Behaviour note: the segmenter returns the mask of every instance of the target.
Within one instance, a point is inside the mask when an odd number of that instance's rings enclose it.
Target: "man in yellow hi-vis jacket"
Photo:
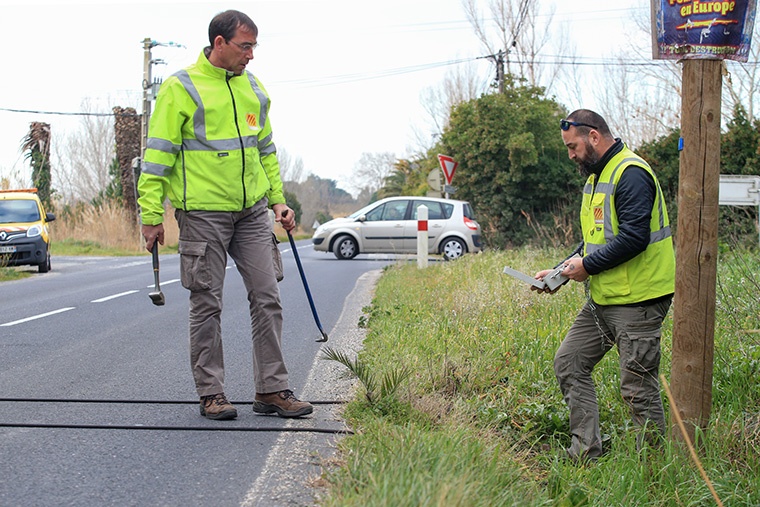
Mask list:
[[[571,446],[566,451],[569,458],[576,461],[600,458],[603,450],[592,370],[610,349],[617,345],[620,358],[620,384],[622,397],[629,405],[634,425],[640,430],[638,445],[645,440],[655,444],[666,429],[658,378],[660,355],[661,324],[667,313],[674,293],[675,259],[667,209],[658,180],[648,164],[611,135],[608,125],[600,115],[588,110],[577,110],[560,122],[561,134],[570,158],[578,164],[581,174],[588,177],[585,185],[580,218],[583,237],[583,256],[566,259],[563,274],[575,281],[588,283],[590,296],[555,355],[554,370],[570,413]],[[534,275],[541,280],[550,270]]]
[[[233,419],[238,412],[224,395],[224,368],[221,328],[222,292],[228,253],[234,260],[247,289],[252,324],[253,354],[256,393],[253,410],[260,413],[275,413],[284,417],[297,417],[312,413],[312,405],[296,399],[288,384],[288,373],[281,353],[282,309],[272,258],[272,236],[267,207],[271,205],[277,221],[288,231],[295,227],[294,214],[285,202],[269,116],[270,98],[259,80],[245,69],[257,45],[258,29],[248,15],[231,9],[215,16],[209,26],[209,43],[195,64],[173,75],[162,84],[151,121],[139,185],[142,231],[149,251],[155,242],[164,243],[163,202],[167,196],[176,210],[175,214],[180,230],[181,282],[190,292],[190,344],[191,366],[203,416],[213,419]]]

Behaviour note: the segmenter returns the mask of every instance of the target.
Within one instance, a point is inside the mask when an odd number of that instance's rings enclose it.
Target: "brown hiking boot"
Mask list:
[[[204,396],[200,397],[200,414],[210,419],[219,420],[225,420],[237,418],[237,411],[233,405],[228,401],[224,393],[219,393],[214,395]]]
[[[267,414],[276,413],[282,417],[300,417],[312,413],[313,409],[312,405],[306,402],[300,401],[296,398],[291,390],[284,390],[279,392],[264,394],[256,393],[253,405],[253,411],[260,414]]]

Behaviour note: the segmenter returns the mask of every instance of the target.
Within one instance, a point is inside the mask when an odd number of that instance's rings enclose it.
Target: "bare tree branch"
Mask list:
[[[92,200],[102,191],[106,189],[110,181],[109,168],[115,155],[113,120],[110,116],[81,116],[79,128],[67,136],[56,146],[57,162],[54,166],[56,170],[54,176],[60,180],[59,186],[65,200]],[[92,112],[89,101],[85,100],[82,105],[83,112]]]

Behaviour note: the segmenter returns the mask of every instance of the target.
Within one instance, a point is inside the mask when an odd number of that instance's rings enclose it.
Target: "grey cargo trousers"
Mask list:
[[[224,392],[224,365],[221,326],[222,298],[228,253],[235,262],[247,291],[252,328],[254,380],[257,393],[270,393],[288,389],[288,374],[281,351],[282,309],[272,258],[272,230],[267,211],[267,201],[265,197],[252,207],[238,212],[196,211],[175,210],[175,214],[180,230],[179,247],[182,285],[190,291],[189,327],[191,366],[196,388],[200,397]]]
[[[645,306],[604,306],[585,304],[555,355],[554,370],[565,401],[570,410],[570,429],[572,440],[568,453],[572,459],[598,458],[602,453],[598,406],[594,384],[591,374],[593,369],[613,346],[617,345],[619,353],[621,395],[629,406],[635,428],[651,430],[656,434],[665,435],[666,428],[658,378],[659,374],[661,326],[673,298],[664,300]],[[644,435],[643,431],[639,436],[639,446]]]

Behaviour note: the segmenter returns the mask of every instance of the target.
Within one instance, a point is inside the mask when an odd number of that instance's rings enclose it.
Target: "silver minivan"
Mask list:
[[[481,250],[481,229],[468,202],[455,200],[417,196],[399,196],[379,200],[343,218],[337,218],[320,225],[316,230],[312,238],[314,249],[318,251],[331,252],[339,259],[351,259],[361,253],[384,253],[415,254],[417,250],[417,210],[420,205],[428,207],[428,254],[442,254],[445,260],[453,260],[468,252],[475,253]]]

